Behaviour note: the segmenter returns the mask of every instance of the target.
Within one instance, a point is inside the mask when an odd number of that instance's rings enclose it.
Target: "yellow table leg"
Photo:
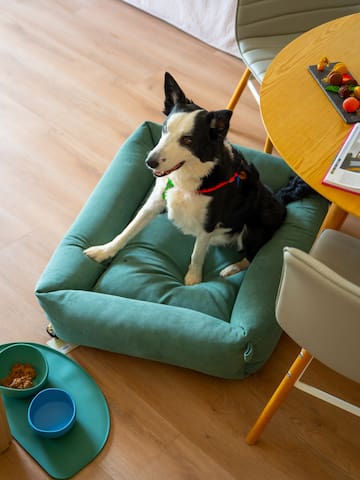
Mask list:
[[[329,208],[328,212],[325,217],[319,231],[319,233],[328,228],[330,229],[339,230],[343,224],[348,214],[348,213],[336,205],[337,204],[332,203]]]
[[[273,145],[271,140],[269,136],[267,135],[264,147],[264,152],[267,153],[271,154],[273,150]]]
[[[236,105],[237,104],[242,93],[247,84],[249,78],[251,74],[251,72],[247,67],[241,78],[229,102],[226,108],[229,110],[233,111]]]
[[[246,441],[249,445],[253,445],[257,440],[268,423],[288,394],[298,378],[313,358],[305,349],[302,349],[298,356],[281,382],[270,399],[246,437]]]

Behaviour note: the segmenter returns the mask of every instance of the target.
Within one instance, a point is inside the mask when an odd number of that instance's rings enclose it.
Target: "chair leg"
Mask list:
[[[233,111],[235,107],[238,102],[241,95],[247,84],[249,78],[251,74],[251,72],[247,67],[241,78],[229,102],[227,106],[227,109]]]
[[[247,435],[246,440],[247,444],[251,445],[255,444],[262,432],[286,397],[297,380],[301,375],[313,358],[305,349],[302,349],[298,356],[268,402],[251,429]]]

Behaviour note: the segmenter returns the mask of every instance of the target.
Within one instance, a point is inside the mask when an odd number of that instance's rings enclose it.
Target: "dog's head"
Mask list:
[[[207,174],[213,167],[219,149],[223,148],[232,112],[229,110],[207,111],[188,99],[173,77],[169,73],[165,73],[164,91],[165,90],[164,112],[167,117],[163,125],[162,134],[159,142],[149,154],[146,160],[146,165],[151,169],[156,177],[162,177],[182,168],[188,170],[188,174],[192,173],[200,178]]]

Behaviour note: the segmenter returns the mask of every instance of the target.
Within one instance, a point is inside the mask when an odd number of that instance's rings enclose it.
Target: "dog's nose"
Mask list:
[[[152,169],[156,169],[158,167],[159,163],[158,159],[155,157],[149,157],[145,162],[148,167]]]

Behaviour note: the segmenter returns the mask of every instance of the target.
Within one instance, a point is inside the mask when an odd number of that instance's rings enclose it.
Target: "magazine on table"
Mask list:
[[[333,162],[330,168],[324,177],[322,183],[331,186],[351,192],[360,194],[360,123],[357,123],[351,130],[342,147]]]

